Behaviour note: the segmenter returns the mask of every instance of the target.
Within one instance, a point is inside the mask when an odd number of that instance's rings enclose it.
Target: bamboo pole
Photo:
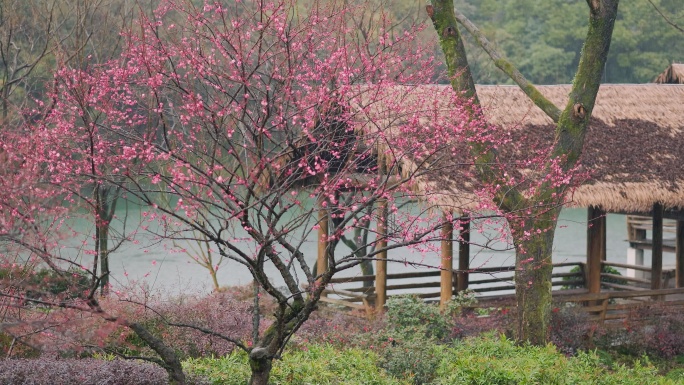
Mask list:
[[[461,226],[459,241],[459,260],[457,278],[457,292],[460,292],[468,288],[469,274],[468,275],[470,256],[470,219],[467,215],[460,218],[460,228]]]
[[[451,300],[453,293],[453,225],[450,219],[450,215],[444,212],[444,219],[443,226],[441,230],[441,259],[440,290],[440,307],[443,311],[446,307],[447,303]]]

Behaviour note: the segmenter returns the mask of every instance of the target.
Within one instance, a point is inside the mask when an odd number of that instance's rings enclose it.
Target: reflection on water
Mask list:
[[[140,236],[145,232],[140,230],[136,243],[126,242],[110,256],[112,275],[112,283],[125,285],[133,281],[141,282],[150,287],[168,293],[189,293],[211,290],[210,277],[207,271],[192,261],[188,255],[174,248],[172,242],[149,236]],[[583,262],[586,258],[586,209],[564,209],[561,214],[555,238],[553,258],[555,262]],[[608,214],[607,257],[609,261],[625,261],[627,251],[625,215]],[[496,251],[475,246],[471,250],[471,268],[480,267],[495,267],[515,264],[513,252],[509,250]],[[219,283],[223,286],[249,284],[252,279],[247,269],[235,261],[223,261],[218,272]],[[435,266],[439,266],[439,256],[434,253],[421,254],[404,249],[390,251],[389,258],[420,262]],[[317,247],[315,233],[307,238],[302,247],[306,260],[312,263],[316,259]],[[155,223],[146,223],[139,207],[131,209],[129,205],[128,220],[130,229],[130,222],[140,221],[154,231]],[[389,263],[388,270],[391,273],[415,271],[415,267],[402,263]],[[92,233],[92,224],[85,220],[80,220],[73,224],[75,233]],[[484,244],[487,240],[487,234],[474,233],[470,239],[476,244]],[[235,241],[247,249],[253,249],[247,241],[242,238]],[[79,253],[76,247],[64,249],[69,255],[74,256]],[[360,269],[343,272],[341,276],[356,275],[360,274]],[[340,253],[350,251],[343,245],[339,245]],[[276,277],[275,268],[270,266],[271,277]],[[177,242],[179,247],[188,247],[181,242]],[[282,285],[282,281],[274,278],[277,284]],[[83,263],[89,265],[89,259],[84,259]],[[494,244],[498,248],[506,248],[499,244]],[[239,238],[247,235],[238,233]]]

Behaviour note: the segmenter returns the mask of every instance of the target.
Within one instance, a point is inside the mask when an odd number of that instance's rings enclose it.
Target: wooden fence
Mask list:
[[[554,301],[558,306],[576,306],[589,314],[591,319],[603,322],[624,318],[640,306],[653,304],[652,300],[664,300],[663,307],[684,306],[684,288],[674,289],[667,288],[670,280],[674,275],[674,271],[663,271],[662,277],[664,289],[650,290],[650,280],[608,273],[601,273],[603,291],[599,293],[588,293],[586,288],[586,264],[574,262],[553,264],[552,281]],[[468,280],[467,287],[477,293],[478,303],[475,307],[508,307],[515,306],[514,265],[501,267],[475,269],[468,271],[468,276],[477,278]],[[350,308],[364,310],[370,315],[373,309],[375,296],[374,276],[334,277],[323,293],[321,301]],[[412,294],[429,301],[435,301],[439,299],[440,271],[430,271],[387,274],[387,297],[406,294]],[[604,266],[626,269],[634,269],[650,272],[650,267],[632,265],[610,262],[603,262]],[[454,278],[453,286],[458,288],[458,283]],[[574,267],[579,267],[578,271],[569,271]]]
[[[329,303],[357,309],[365,309],[369,312],[374,303],[375,295],[374,276],[356,276],[350,277],[333,278],[323,293],[322,301]],[[437,301],[440,296],[440,270],[429,271],[387,274],[387,284],[386,288],[388,297],[407,294],[412,294],[429,301]],[[469,270],[467,277],[477,276],[477,279],[468,279],[467,287],[485,298],[490,296],[499,297],[515,290],[514,280],[515,266],[504,266],[502,267],[484,268]],[[585,280],[585,269],[583,263],[561,263],[553,265],[554,269],[579,267],[579,272],[553,272],[552,277],[552,283],[553,287],[569,286],[573,287],[584,286]],[[457,279],[453,280],[454,293],[458,284]],[[366,283],[365,288],[362,283]]]
[[[565,295],[561,292],[554,296],[554,302],[560,305],[566,304],[573,304],[583,311],[589,314],[591,319],[599,322],[621,320],[629,317],[636,310],[646,308],[652,309],[656,304],[660,309],[680,307],[684,306],[684,288],[673,288],[671,289],[645,290],[639,291],[608,291],[590,294],[590,293]]]

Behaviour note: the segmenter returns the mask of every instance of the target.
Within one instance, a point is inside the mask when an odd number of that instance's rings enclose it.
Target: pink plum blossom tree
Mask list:
[[[141,14],[136,25],[123,33],[128,43],[119,57],[102,65],[63,68],[56,74],[54,92],[39,123],[27,126],[27,134],[4,146],[6,161],[22,174],[26,168],[29,187],[21,187],[21,195],[3,195],[3,228],[13,228],[14,222],[33,223],[39,217],[60,223],[54,212],[41,213],[42,207],[62,208],[42,202],[13,212],[13,198],[25,202],[47,190],[45,199],[73,197],[85,185],[116,189],[146,206],[145,221],[158,222],[157,238],[178,241],[197,241],[211,244],[213,254],[248,269],[260,291],[278,304],[270,327],[260,332],[259,294],[255,298],[252,341],[246,341],[180,320],[166,320],[170,326],[190,328],[227,340],[248,352],[253,384],[267,384],[273,360],[279,357],[289,339],[317,307],[322,292],[334,275],[395,248],[410,246],[429,248],[444,220],[439,212],[430,210],[431,198],[422,197],[426,207],[420,216],[397,209],[404,200],[417,198],[412,187],[422,175],[448,172],[448,168],[461,166],[448,161],[455,141],[483,126],[469,116],[473,108],[453,92],[412,86],[435,79],[437,65],[428,48],[414,39],[421,26],[399,33],[382,13],[371,16],[375,28],[360,35],[349,21],[365,17],[360,5],[314,2],[304,11],[293,1],[238,1],[231,3],[164,0],[152,15]],[[88,272],[94,283],[85,292],[67,299],[41,298],[38,303],[85,311],[131,329],[159,355],[157,361],[166,367],[175,383],[186,381],[177,355],[163,340],[132,318],[110,312],[94,292],[108,272],[98,271],[97,259],[90,265],[60,260],[53,249],[35,246],[43,237],[38,230],[30,241],[7,232],[5,244],[40,252],[41,261],[56,271],[64,271],[66,262]],[[324,261],[314,271],[311,258],[303,253],[303,244],[322,226],[330,229],[320,240],[326,245]],[[376,234],[347,252],[337,247],[341,238],[355,232],[361,226]],[[3,293],[12,306],[21,307],[26,296],[15,293]],[[359,255],[357,248],[371,250]]]

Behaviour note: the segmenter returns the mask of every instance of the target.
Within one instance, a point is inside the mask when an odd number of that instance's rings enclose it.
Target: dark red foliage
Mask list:
[[[231,339],[239,341],[247,346],[251,345],[252,331],[252,300],[238,300],[231,292],[219,292],[197,299],[190,299],[167,304],[160,308],[158,310],[169,324],[158,318],[152,319],[167,344],[180,351],[186,356],[195,357],[213,355],[222,356],[234,351],[235,344],[216,336],[212,336],[190,327],[182,327],[172,326],[173,323],[187,324],[216,332]],[[271,322],[263,318],[259,328],[263,331]]]
[[[157,365],[144,362],[119,360],[107,361],[93,359],[63,360],[42,358],[36,360],[22,359],[0,360],[0,385],[90,385],[155,385],[168,384],[168,376],[165,370]]]
[[[679,311],[662,305],[652,305],[632,311],[627,318],[618,325],[611,325],[598,329],[594,339],[597,347],[618,348],[624,353],[638,356],[644,354],[660,357],[667,359],[684,354],[684,319]]]
[[[490,311],[487,315],[478,316],[474,313],[465,314],[460,317],[454,318],[453,323],[451,338],[462,338],[476,336],[487,332],[494,331],[503,334],[510,335],[515,319],[515,314],[511,314],[510,310],[505,308]]]
[[[307,321],[297,332],[295,336],[295,341],[303,343],[327,343],[337,346],[363,345],[370,342],[368,335],[376,334],[382,327],[384,323],[380,320],[369,320],[360,316],[356,316],[341,312],[322,309],[313,313]]]

